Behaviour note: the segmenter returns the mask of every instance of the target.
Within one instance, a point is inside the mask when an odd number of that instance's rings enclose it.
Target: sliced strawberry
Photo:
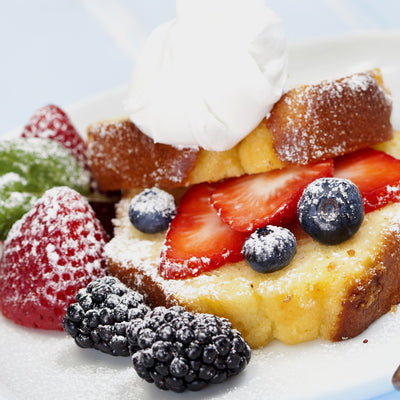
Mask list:
[[[369,212],[382,207],[391,202],[396,202],[400,201],[400,160],[397,159],[383,152],[369,148],[366,148],[344,156],[337,158],[334,163],[334,176],[342,178],[347,178],[357,185],[361,193],[364,203],[365,212]]]
[[[305,166],[293,167],[252,175],[248,175],[227,180],[219,184],[211,197],[212,204],[220,216],[232,229],[243,232],[253,231],[268,224],[279,225],[284,225],[295,218],[298,201],[305,187],[314,180],[321,177],[332,176],[333,172],[333,160],[328,160]]]
[[[161,255],[160,270],[161,275],[167,279],[181,279],[196,276],[203,272],[215,269],[228,262],[237,262],[242,259],[241,250],[247,234],[234,231],[220,219],[214,208],[210,205],[210,197],[215,187],[208,184],[199,184],[190,188],[181,200],[177,210],[177,214],[171,223],[166,237]]]
[[[67,114],[62,109],[55,105],[50,104],[38,109],[32,116],[22,132],[22,137],[36,137],[46,139],[54,140],[58,142],[63,146],[68,149],[77,160],[82,167],[87,167],[86,143],[73,126]]]

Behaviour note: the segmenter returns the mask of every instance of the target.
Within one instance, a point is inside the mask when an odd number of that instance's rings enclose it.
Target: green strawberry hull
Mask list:
[[[0,241],[5,239],[11,226],[27,212],[46,190],[56,186],[67,186],[77,191],[83,195],[87,195],[90,190],[90,173],[80,166],[70,152],[55,141],[35,138],[18,138],[0,141]]]

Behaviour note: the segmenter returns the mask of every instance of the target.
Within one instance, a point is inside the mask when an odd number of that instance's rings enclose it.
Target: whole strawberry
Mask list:
[[[47,191],[31,210],[13,225],[4,244],[4,249],[0,265],[0,309],[5,316],[19,324],[30,327],[62,330],[62,320],[68,307],[74,300],[77,292],[95,278],[104,276],[106,271],[103,256],[103,249],[107,239],[105,232],[86,200],[74,190],[66,187],[57,187]]]
[[[38,109],[32,116],[22,132],[22,137],[35,137],[55,140],[68,149],[77,160],[82,167],[87,167],[87,158],[86,153],[87,147],[85,142],[76,130],[65,112],[57,106],[50,104]]]

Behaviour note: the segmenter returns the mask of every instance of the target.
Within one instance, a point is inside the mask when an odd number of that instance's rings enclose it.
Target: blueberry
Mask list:
[[[141,193],[132,198],[129,208],[129,217],[132,224],[135,228],[145,233],[154,233],[161,232],[168,228],[169,224],[176,214],[176,207],[174,199],[172,195],[158,188],[144,189]]]
[[[269,225],[258,229],[247,238],[243,246],[242,251],[243,256],[246,262],[255,270],[262,273],[273,272],[281,269],[288,265],[293,258],[296,252],[296,240],[293,234],[288,229],[276,226]]]
[[[356,185],[347,179],[335,178],[320,178],[313,182],[305,189],[301,198],[298,204],[298,217],[300,224],[304,231],[317,241],[323,244],[330,245],[338,244],[345,241],[353,236],[358,230],[364,218],[364,208],[361,195]]]

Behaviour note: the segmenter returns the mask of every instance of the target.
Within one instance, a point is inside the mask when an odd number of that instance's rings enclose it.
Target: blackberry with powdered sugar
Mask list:
[[[157,307],[143,318],[130,321],[127,331],[127,337],[130,344],[134,368],[140,377],[164,390],[171,390],[175,392],[182,392],[186,390],[195,391],[201,390],[210,384],[220,383],[232,376],[239,374],[249,363],[251,354],[250,348],[237,330],[233,329],[231,324],[227,319],[208,314],[199,314],[188,312],[183,307],[175,306],[171,308]]]
[[[74,338],[77,345],[83,348],[94,348],[103,352],[116,356],[129,356],[128,342],[126,336],[126,328],[129,320],[134,319],[143,318],[150,309],[144,303],[142,295],[128,288],[116,278],[107,276],[93,281],[85,288],[80,290],[76,296],[76,302],[70,305],[63,320],[63,327],[65,331]]]

